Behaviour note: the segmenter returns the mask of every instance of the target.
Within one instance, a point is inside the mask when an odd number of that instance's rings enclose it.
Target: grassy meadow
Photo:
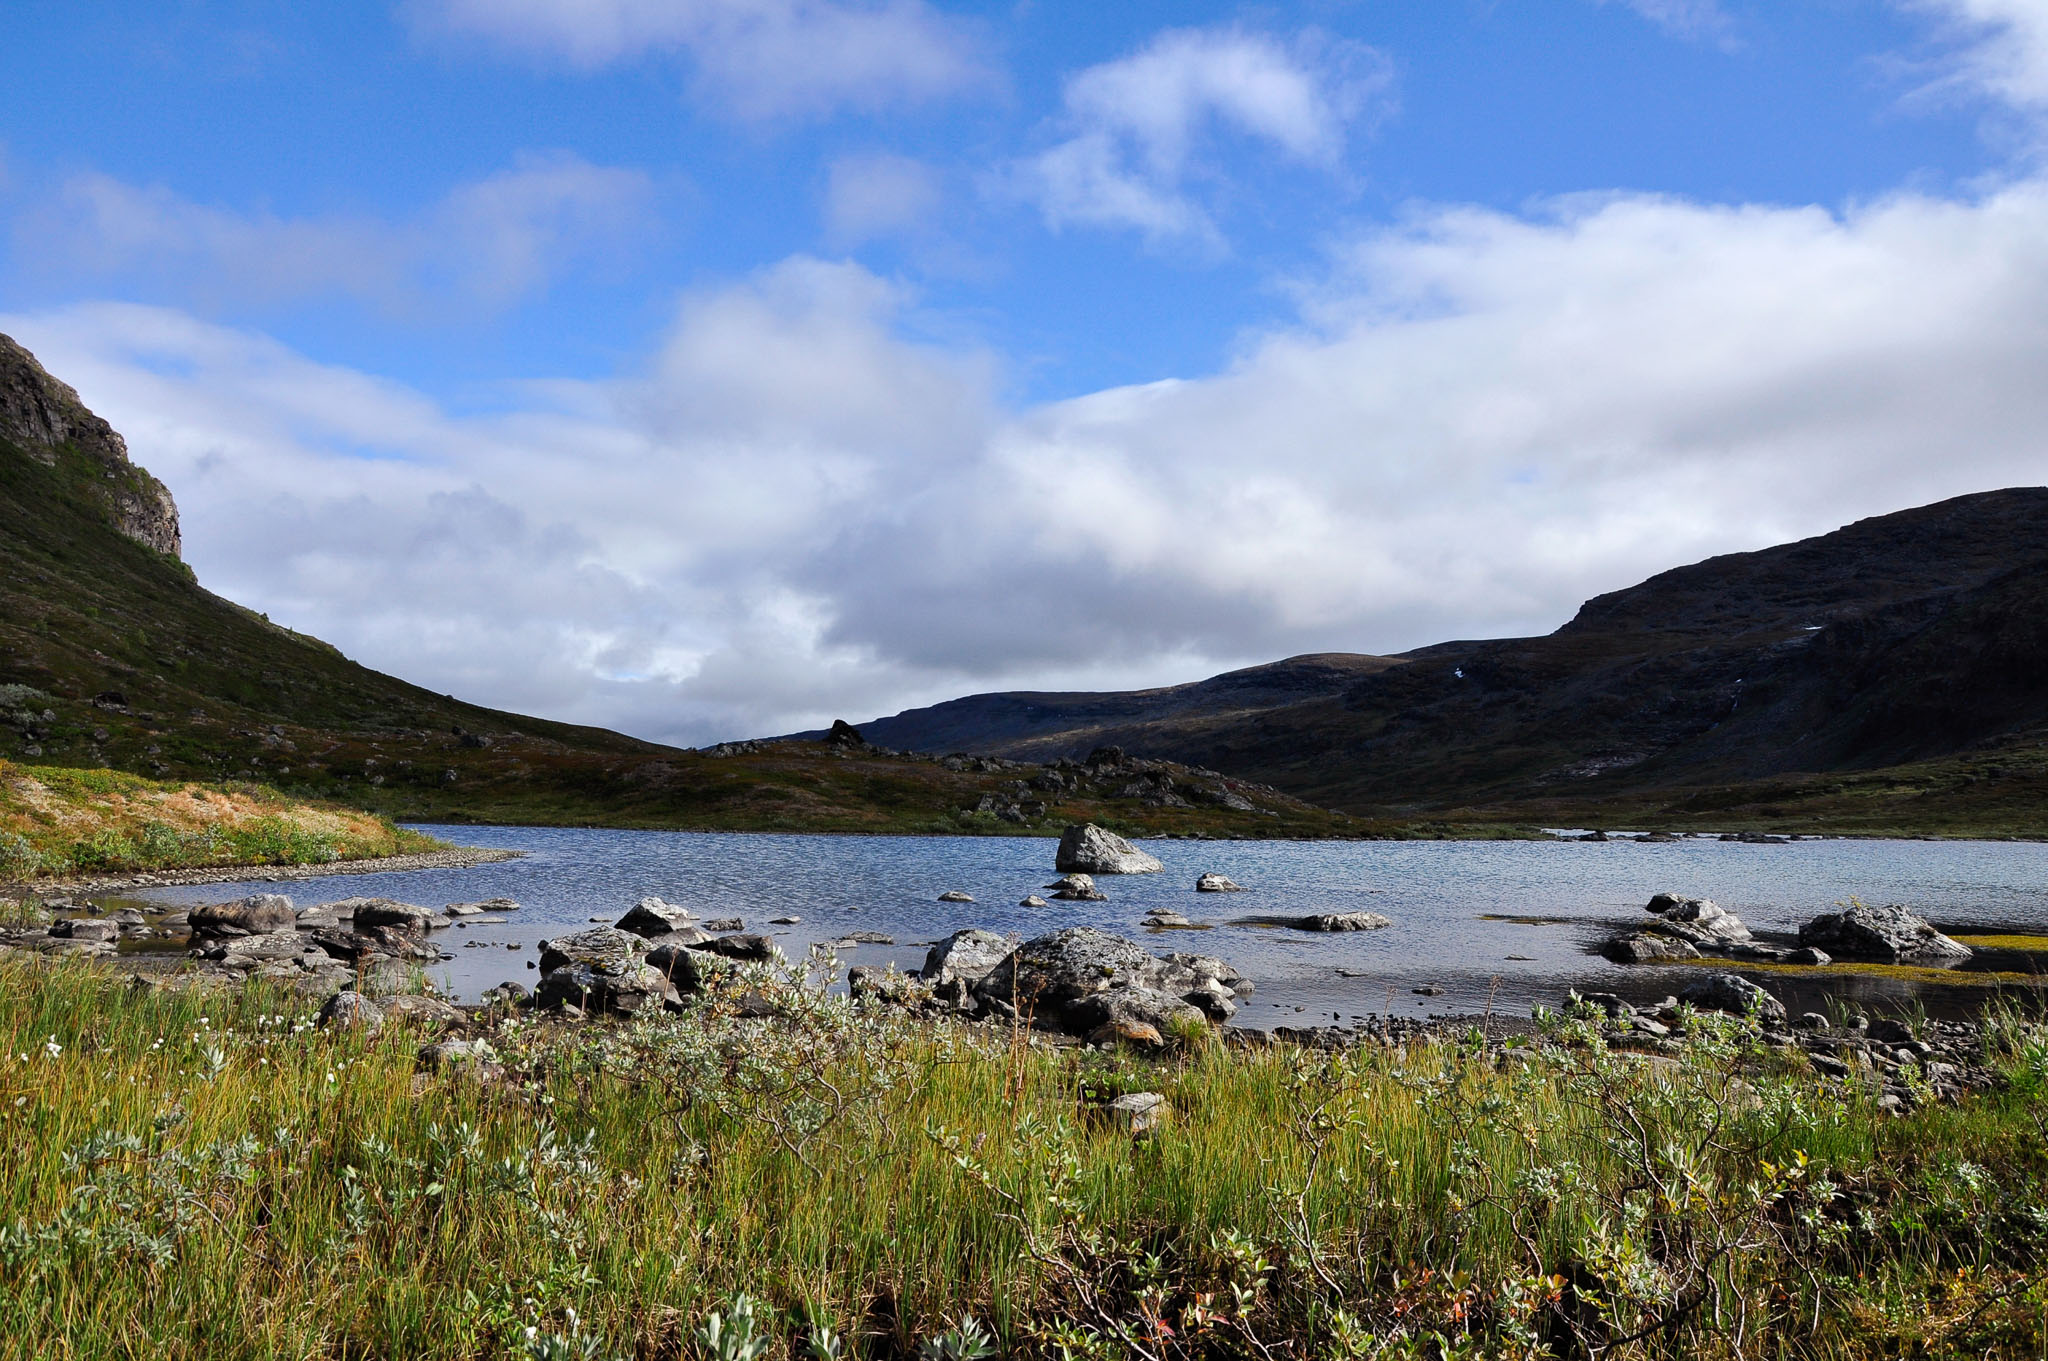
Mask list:
[[[1890,1118],[1875,1108],[1876,1087],[1822,1085],[1797,1056],[1759,1046],[1737,1023],[1703,1023],[1679,1060],[1616,1052],[1570,1021],[1508,1050],[1455,1041],[1331,1054],[1198,1043],[1166,1061],[1039,1047],[1012,1031],[940,1025],[855,1007],[788,979],[751,983],[786,1015],[758,1021],[717,1000],[689,1017],[576,1027],[504,1013],[478,1019],[492,1056],[430,1069],[417,1032],[317,1029],[303,1000],[264,990],[139,989],[82,964],[0,959],[0,1357],[694,1358],[739,1361],[852,1356],[1126,1358],[2037,1355],[2047,1338],[2048,1034],[2007,1015],[1986,1029],[1987,1057],[2008,1079],[1997,1094]],[[1171,1120],[1150,1138],[1089,1114],[1086,1100],[1138,1089],[1167,1096]]]
[[[24,766],[0,759],[0,884],[66,875],[250,865],[318,864],[438,849],[441,844],[374,814],[329,804],[296,800],[256,784],[159,781],[111,770]]]

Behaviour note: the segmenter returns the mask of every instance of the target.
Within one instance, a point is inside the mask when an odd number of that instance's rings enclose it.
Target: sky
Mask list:
[[[691,745],[863,719],[976,691],[1165,685],[1307,651],[1378,652],[1555,629],[1589,596],[1716,553],[1754,549],[1949,496],[2048,478],[2048,0],[1302,0],[1294,5],[863,0],[103,0],[12,0],[0,117],[0,326],[78,390],[175,494],[201,583],[389,673],[481,703]]]

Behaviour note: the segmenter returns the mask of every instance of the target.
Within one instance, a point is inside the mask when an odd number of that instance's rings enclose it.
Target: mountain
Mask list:
[[[2024,770],[2014,806],[2030,806],[2048,724],[2048,488],[2016,488],[1973,495],[1871,519],[1795,544],[1708,559],[1587,602],[1570,622],[1546,637],[1444,643],[1391,658],[1340,654],[1296,658],[1187,685],[1119,694],[1001,694],[972,696],[862,725],[878,740],[915,749],[949,748],[1041,760],[1111,742],[1137,754],[1203,764],[1361,815],[1410,815],[1453,809],[1536,813],[1607,806],[1639,813],[1740,805],[1745,787],[1767,802],[1823,788],[1848,798],[1840,779],[1913,768],[1918,785],[1975,781],[1967,766],[1990,760],[2002,780]]]
[[[332,647],[204,590],[183,561],[176,506],[168,489],[130,459],[123,438],[14,341],[0,335],[0,757],[54,767],[109,767],[158,778],[257,781],[298,797],[325,797],[406,819],[758,830],[905,831],[1056,831],[1064,818],[1101,820],[1131,830],[1270,835],[1356,834],[1352,821],[1242,781],[1145,762],[1113,762],[1063,774],[997,761],[942,761],[888,752],[842,734],[838,740],[736,745],[703,753],[472,705],[355,664]]]

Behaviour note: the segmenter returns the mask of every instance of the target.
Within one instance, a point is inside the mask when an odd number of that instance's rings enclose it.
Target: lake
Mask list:
[[[969,926],[1033,935],[1082,924],[1142,939],[1155,951],[1188,950],[1223,957],[1259,985],[1239,1024],[1301,1024],[1381,1013],[1527,1012],[1533,1003],[1557,1004],[1569,986],[1653,999],[1676,991],[1691,974],[1686,968],[1621,968],[1591,953],[1620,928],[1646,919],[1642,904],[1660,890],[1714,898],[1760,933],[1786,932],[1847,898],[1907,904],[1947,931],[2048,934],[2048,846],[2041,843],[1823,840],[1763,845],[1690,838],[1676,842],[1143,842],[1167,867],[1164,874],[1098,877],[1108,902],[1017,906],[1053,878],[1055,839],[780,835],[425,825],[418,829],[458,844],[519,849],[525,858],[475,867],[282,883],[152,889],[139,897],[178,907],[256,892],[286,892],[299,906],[358,894],[432,905],[505,896],[522,904],[503,925],[457,926],[435,936],[452,958],[429,971],[450,994],[467,999],[508,978],[531,987],[537,940],[617,918],[641,896],[656,895],[708,918],[738,916],[794,954],[857,930],[886,933],[898,943],[841,949],[843,963],[920,966],[926,944]],[[1829,991],[1871,1006],[1906,1000],[1907,986],[1892,979],[1832,979],[1756,974],[1798,1011]],[[1383,931],[1329,936],[1243,923],[1244,918],[1362,910],[1385,913],[1395,924]],[[1935,1012],[1966,1010],[1985,990],[1933,988],[1911,994]],[[1139,923],[1151,907],[1171,907],[1210,929],[1146,932]],[[1201,872],[1225,873],[1247,892],[1198,895],[1192,886]],[[935,901],[950,889],[973,895],[972,905]],[[768,925],[777,916],[799,916],[795,926]]]

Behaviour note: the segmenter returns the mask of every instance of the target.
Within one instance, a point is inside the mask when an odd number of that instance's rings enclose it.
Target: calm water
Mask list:
[[[427,826],[420,829],[459,844],[522,849],[526,858],[469,869],[151,891],[154,903],[185,905],[253,892],[283,891],[301,905],[355,895],[387,896],[430,906],[505,895],[522,904],[502,925],[456,927],[436,934],[453,958],[434,973],[457,996],[468,998],[507,978],[531,986],[535,941],[620,915],[642,895],[657,895],[709,918],[734,916],[775,935],[789,953],[860,930],[888,933],[898,944],[841,949],[842,961],[917,968],[928,943],[969,925],[1029,935],[1084,924],[1143,939],[1156,951],[1192,950],[1224,957],[1259,985],[1240,1022],[1271,1026],[1392,1011],[1412,1015],[1494,1009],[1525,1015],[1532,1002],[1556,1003],[1569,985],[1653,998],[1677,990],[1685,970],[1622,969],[1589,953],[1619,928],[1645,918],[1641,905],[1662,889],[1715,898],[1761,933],[1788,931],[1847,897],[1908,904],[1946,930],[2048,932],[2048,844],[1820,841],[1765,846],[1690,839],[1673,844],[1541,842],[1145,842],[1167,866],[1165,874],[1100,878],[1110,901],[1021,908],[1017,902],[1053,879],[1053,839],[787,836],[595,830]],[[1247,923],[1245,917],[1372,910],[1393,918],[1391,929],[1350,935],[1317,935]],[[1172,907],[1210,930],[1145,933],[1138,923],[1150,907]],[[1195,876],[1208,870],[1231,876],[1247,893],[1195,894]],[[1870,1003],[1900,996],[1898,984],[1860,980],[1840,986]],[[1774,974],[1763,980],[1789,1002],[1812,1004],[1811,986]],[[1922,994],[1937,1011],[1961,1006],[1970,992]],[[935,902],[948,889],[973,894],[972,905]],[[778,915],[802,918],[796,926],[769,926]]]

